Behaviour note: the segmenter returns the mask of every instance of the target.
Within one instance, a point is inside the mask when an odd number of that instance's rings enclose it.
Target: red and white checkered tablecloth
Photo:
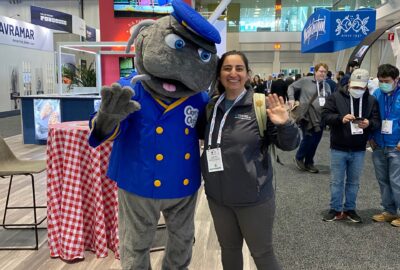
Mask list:
[[[89,128],[86,121],[77,121],[50,125],[47,146],[47,188],[48,241],[51,257],[59,257],[65,260],[84,258],[84,250],[91,250],[95,252],[97,257],[106,257],[108,253],[108,248],[115,252],[115,257],[119,259],[118,247],[119,243],[118,234],[118,212],[117,189],[116,183],[106,177],[109,157],[113,143],[104,143],[95,149],[91,148],[88,144]]]

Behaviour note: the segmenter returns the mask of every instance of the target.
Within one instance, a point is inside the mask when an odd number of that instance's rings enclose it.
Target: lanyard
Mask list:
[[[221,121],[220,127],[219,128],[217,142],[217,146],[219,146],[221,142],[222,132],[223,127],[225,123],[227,116],[235,104],[243,98],[247,91],[248,90],[244,89],[241,94],[237,97],[232,105],[225,113]],[[216,103],[213,110],[212,120],[211,121],[209,134],[208,143],[208,149],[211,149],[212,135],[215,125],[216,116],[217,112],[217,109],[220,104],[224,99],[225,97],[225,93],[223,93],[219,98]]]
[[[391,97],[391,101],[389,104],[388,99],[389,98],[387,94],[384,94],[385,108],[385,120],[388,120],[388,117],[391,111],[393,105],[397,98],[398,92],[400,92],[397,88]]]
[[[322,81],[322,87],[323,85],[322,90],[322,97],[325,97],[325,81]],[[316,80],[316,81],[318,96],[319,98],[320,94],[319,81]]]
[[[354,115],[354,107],[353,102],[353,98],[350,94],[350,104],[351,114]],[[359,116],[361,119],[362,115],[362,97],[360,97],[359,100]]]

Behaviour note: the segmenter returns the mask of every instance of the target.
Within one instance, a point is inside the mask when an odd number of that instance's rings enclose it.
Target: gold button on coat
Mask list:
[[[189,129],[187,128],[185,128],[185,134],[188,135],[189,135]]]
[[[162,161],[164,158],[162,154],[157,154],[156,157],[157,162],[158,161]]]
[[[185,159],[188,160],[190,159],[190,153],[186,153],[185,155]]]
[[[161,181],[159,180],[155,180],[154,183],[155,188],[156,187],[160,187],[161,185]]]
[[[156,130],[157,135],[158,134],[162,134],[163,132],[163,128],[161,127],[157,127]]]
[[[189,183],[189,179],[184,179],[183,183],[186,187]]]

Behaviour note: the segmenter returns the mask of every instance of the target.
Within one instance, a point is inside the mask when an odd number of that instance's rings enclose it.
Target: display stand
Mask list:
[[[63,51],[67,50],[72,51],[77,51],[86,53],[91,54],[95,56],[96,78],[96,85],[97,95],[100,91],[102,83],[101,68],[101,55],[112,55],[131,56],[135,55],[133,51],[128,53],[124,52],[127,44],[126,42],[58,42],[57,45],[58,58],[57,62],[58,66],[58,81],[62,83],[62,63],[61,58]],[[58,94],[64,94],[63,84],[59,82],[58,87]]]

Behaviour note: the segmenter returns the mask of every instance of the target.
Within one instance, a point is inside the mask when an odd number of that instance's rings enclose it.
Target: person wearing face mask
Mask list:
[[[304,77],[292,83],[288,88],[289,107],[293,107],[296,95],[298,95],[300,103],[299,107],[302,116],[297,119],[303,133],[303,137],[298,150],[294,159],[296,167],[301,171],[307,171],[313,173],[317,173],[320,171],[314,165],[314,157],[318,146],[322,136],[323,129],[323,125],[321,121],[321,108],[324,106],[326,98],[330,95],[331,91],[329,84],[324,80],[328,71],[328,66],[324,63],[320,63],[314,66],[315,74],[316,75]]]
[[[330,139],[331,173],[330,192],[331,196],[330,203],[330,210],[323,218],[324,221],[332,221],[346,218],[351,221],[357,223],[362,221],[356,211],[356,200],[359,187],[360,176],[362,172],[367,141],[372,132],[380,127],[380,118],[378,104],[374,97],[370,95],[367,86],[369,78],[369,74],[367,70],[363,69],[357,69],[352,74],[348,86],[335,93],[327,98],[326,103],[322,110],[322,117],[324,122],[330,126]]]
[[[379,80],[379,88],[373,94],[378,101],[382,120],[381,129],[374,131],[370,144],[373,150],[372,158],[375,170],[375,174],[380,188],[381,198],[381,204],[383,208],[383,212],[375,215],[371,218],[377,222],[389,222],[396,227],[400,227],[400,217],[397,215],[400,208],[400,99],[399,72],[398,68],[389,64],[384,64],[379,66],[377,76]]]

